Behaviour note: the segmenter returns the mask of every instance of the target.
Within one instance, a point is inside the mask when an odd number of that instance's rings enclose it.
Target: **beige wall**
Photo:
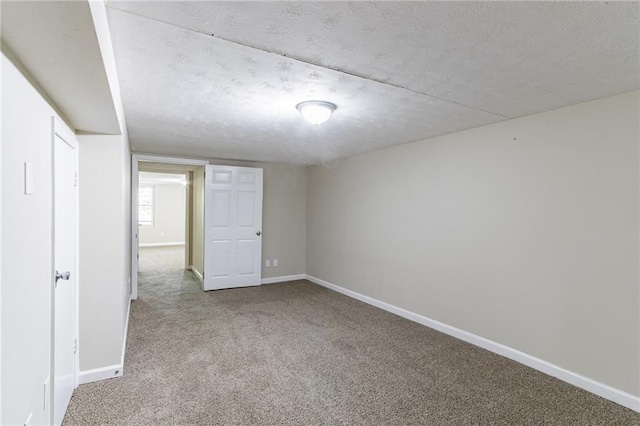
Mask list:
[[[79,305],[80,323],[80,372],[120,364],[123,346],[123,338],[129,295],[130,257],[130,190],[130,169],[128,144],[120,135],[79,135],[79,225],[80,229],[79,250],[80,282]]]
[[[143,186],[152,186],[154,189],[154,217],[153,226],[141,226],[139,229],[139,242],[143,247],[146,243],[156,245],[166,243],[185,243],[185,237],[186,187],[181,184],[156,184],[154,185],[140,185]]]
[[[200,167],[192,172],[193,204],[190,213],[192,215],[191,226],[192,233],[190,241],[191,249],[191,258],[192,266],[202,275],[204,271],[203,248],[204,226],[203,222],[204,218],[204,167]]]
[[[58,116],[53,109],[6,56],[2,53],[2,103],[1,186],[2,214],[1,263],[2,297],[0,309],[1,321],[1,397],[2,415],[0,425],[22,424],[33,413],[32,424],[49,424],[49,409],[43,406],[43,385],[51,373],[50,366],[52,263],[52,184],[51,116]],[[24,195],[24,162],[30,162],[33,168],[34,190],[32,195]]]
[[[266,278],[301,274],[305,274],[306,250],[306,169],[301,167],[281,164],[260,164],[264,171],[263,231],[262,277]],[[265,259],[279,259],[279,267],[265,268]]]
[[[262,278],[269,278],[305,274],[306,246],[307,172],[306,167],[275,163],[266,163],[213,159],[208,159],[209,164],[263,168],[263,201]],[[191,172],[193,204],[190,212],[191,218],[190,253],[191,263],[199,272],[203,272],[203,207],[204,181],[203,168]],[[279,267],[265,268],[265,259],[279,259]]]
[[[493,340],[634,395],[640,395],[639,346],[640,302],[638,269],[639,206],[638,157],[639,123],[638,91],[349,158],[329,167],[311,166],[308,179],[307,274]]]

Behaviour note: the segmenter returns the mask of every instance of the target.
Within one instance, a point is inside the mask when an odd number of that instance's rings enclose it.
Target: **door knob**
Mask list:
[[[261,234],[261,231],[257,231],[256,234],[258,236],[262,235]]]
[[[70,276],[70,272],[69,271],[63,272],[61,273],[56,270],[55,273],[55,279],[56,283],[59,279],[68,280],[69,280]]]

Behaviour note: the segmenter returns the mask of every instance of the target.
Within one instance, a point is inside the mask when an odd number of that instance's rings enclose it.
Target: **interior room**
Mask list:
[[[640,2],[283,2],[78,0],[1,2],[0,295],[0,425],[265,424],[640,424]]]
[[[138,289],[143,291],[145,286],[156,286],[160,292],[168,291],[166,279],[156,277],[157,272],[162,270],[160,275],[164,277],[168,273],[181,273],[186,270],[190,270],[186,237],[189,227],[187,220],[188,214],[188,173],[167,173],[139,171],[138,176]]]

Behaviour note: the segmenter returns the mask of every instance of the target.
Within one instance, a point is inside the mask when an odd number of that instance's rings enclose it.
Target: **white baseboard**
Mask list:
[[[189,269],[191,269],[196,276],[197,276],[201,283],[202,281],[203,283],[203,276],[193,265],[189,265]]]
[[[296,275],[282,276],[278,277],[266,278],[261,279],[261,284],[270,284],[291,281],[306,279],[308,277],[304,274],[298,274]]]
[[[344,288],[312,276],[306,275],[306,279],[312,282],[363,302],[452,336],[518,362],[619,404],[640,413],[640,397],[625,392],[563,368],[515,349],[435,320]]]
[[[79,376],[79,383],[80,385],[97,381],[109,379],[122,376],[123,372],[122,364],[116,364],[118,365],[113,365],[90,370],[80,371]]]
[[[84,371],[80,371],[78,377],[79,384],[84,384],[109,379],[123,376],[124,368],[124,363],[126,348],[129,321],[131,304],[131,298],[128,304],[124,330],[121,359],[119,364],[112,365]]]
[[[121,374],[122,373],[124,368],[124,364],[126,349],[128,331],[128,327],[131,309],[131,299],[129,299],[127,308],[127,312],[125,322],[123,341],[122,348],[121,360],[120,363],[122,367],[120,370]]]
[[[160,243],[141,243],[140,242],[139,247],[153,247],[168,246],[172,246],[185,245],[185,242],[162,242]]]

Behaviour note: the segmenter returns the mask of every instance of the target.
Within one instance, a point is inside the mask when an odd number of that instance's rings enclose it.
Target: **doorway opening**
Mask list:
[[[132,256],[132,271],[131,298],[165,294],[182,291],[185,285],[202,288],[203,254],[202,241],[202,229],[204,209],[204,167],[206,161],[134,155],[132,163]]]
[[[157,293],[169,292],[174,290],[172,285],[176,280],[166,279],[167,274],[177,274],[190,267],[189,260],[186,254],[186,236],[188,232],[188,207],[187,200],[188,194],[189,172],[169,171],[162,172],[154,171],[146,171],[147,163],[140,163],[138,177],[138,266],[139,290]],[[154,279],[159,272],[163,274],[163,279]]]

